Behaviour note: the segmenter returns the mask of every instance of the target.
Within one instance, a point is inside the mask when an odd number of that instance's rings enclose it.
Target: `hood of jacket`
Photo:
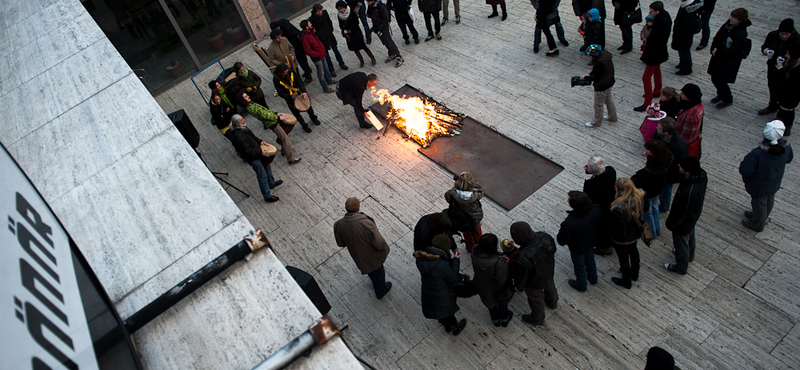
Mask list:
[[[444,251],[442,251],[433,247],[429,247],[424,251],[415,251],[413,255],[418,261],[417,265],[419,269],[422,273],[427,273],[434,269],[435,263],[425,263],[428,262],[435,261],[439,259],[448,259]]]
[[[765,139],[759,144],[759,148],[771,159],[776,159],[782,157],[782,155],[780,156],[776,156],[769,153],[770,141],[766,139]],[[789,142],[785,139],[779,139],[778,141],[778,145],[780,145],[784,147],[784,148],[788,150]]]
[[[451,190],[451,195],[457,202],[462,203],[467,203],[474,202],[477,198],[477,194],[472,190],[459,190],[454,187]]]
[[[473,256],[472,260],[473,264],[473,271],[488,271],[492,269],[496,262],[498,257],[497,255],[491,255],[477,250],[473,250],[472,254]]]

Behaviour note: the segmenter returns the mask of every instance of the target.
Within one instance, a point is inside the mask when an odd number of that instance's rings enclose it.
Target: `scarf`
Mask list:
[[[339,20],[344,21],[345,21],[349,18],[351,10],[349,7],[344,8],[346,9],[344,13],[337,11],[337,13]]]
[[[281,77],[278,78],[279,82],[281,85],[292,93],[299,92],[299,88],[293,87],[294,83],[294,75],[290,70],[288,73],[288,86],[284,79],[280,78]]]
[[[244,72],[238,75],[244,78],[247,78],[249,71],[248,69],[244,68],[243,67],[244,71]]]

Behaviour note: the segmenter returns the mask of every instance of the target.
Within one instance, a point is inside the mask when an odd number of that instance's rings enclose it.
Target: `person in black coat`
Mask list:
[[[645,197],[646,201],[649,205],[648,210],[641,215],[642,219],[650,226],[654,238],[660,236],[660,223],[659,214],[657,208],[659,197],[665,186],[667,173],[672,162],[673,158],[665,142],[658,140],[651,140],[644,144],[648,155],[645,167],[636,172],[631,178],[636,187],[645,191]]]
[[[675,258],[676,264],[664,264],[665,268],[670,271],[685,275],[688,269],[688,264],[693,261],[696,247],[695,226],[702,212],[705,195],[708,181],[706,172],[700,166],[699,159],[688,156],[683,158],[679,164],[680,173],[683,177],[681,181],[672,204],[672,210],[665,222],[665,226],[672,232]]]
[[[751,24],[747,10],[743,8],[737,8],[732,11],[729,19],[720,29],[714,37],[711,46],[711,57],[707,71],[717,91],[717,96],[711,100],[711,104],[717,104],[716,108],[721,109],[732,105],[733,99],[729,84],[735,82],[741,62],[745,56],[748,33],[747,29]]]
[[[604,23],[607,14],[606,11],[605,4],[603,0],[572,0],[573,12],[579,18],[593,8],[598,9],[601,19]]]
[[[424,251],[416,251],[412,254],[416,259],[416,265],[421,274],[422,281],[421,304],[424,316],[431,319],[436,319],[445,327],[445,331],[457,336],[466,325],[466,319],[457,320],[455,314],[459,309],[454,287],[459,280],[459,269],[461,252],[455,252],[454,256],[450,258],[450,251],[452,247],[450,239],[443,235],[438,235],[433,240],[433,246],[429,247]]]
[[[432,245],[433,238],[438,235],[445,235],[451,238],[454,246],[456,244],[452,239],[452,234],[451,229],[452,225],[448,215],[440,212],[426,215],[420,218],[414,228],[413,241],[414,251],[423,251]]]
[[[616,180],[615,185],[617,197],[612,204],[608,227],[611,238],[620,263],[621,278],[614,277],[611,279],[613,283],[628,289],[632,288],[632,281],[638,281],[640,266],[640,260],[637,243],[642,231],[637,221],[643,213],[649,211],[649,206],[644,197],[644,191],[636,187],[631,179],[622,177]]]
[[[327,11],[323,9],[320,4],[314,4],[309,20],[314,28],[318,37],[327,50],[332,50],[339,65],[342,70],[346,70],[348,69],[338,49],[338,44],[333,32],[333,24]],[[336,77],[336,75],[330,55],[326,52],[325,60],[332,77]]]
[[[670,117],[666,117],[659,122],[656,133],[653,140],[660,140],[666,143],[669,150],[673,157],[673,160],[667,172],[664,188],[659,196],[659,205],[658,209],[660,213],[669,211],[673,188],[673,184],[679,182],[681,175],[677,165],[683,158],[687,156],[687,148],[680,136],[676,134],[676,120]]]
[[[687,0],[682,0],[674,21],[671,49],[678,51],[680,60],[676,68],[678,68],[677,75],[687,75],[692,73],[691,47],[693,42],[694,28],[695,22],[700,22],[698,11],[703,6],[703,1]]]
[[[441,26],[440,22],[439,13],[442,9],[442,0],[418,0],[418,9],[423,13],[428,34],[424,41],[427,42],[432,40],[435,36],[437,40],[441,40],[440,31]],[[434,22],[432,27],[431,21],[432,17]]]
[[[584,37],[584,44],[580,49],[580,51],[585,51],[588,46],[593,44],[600,45],[604,51],[605,49],[605,39],[604,24],[600,17],[599,11],[593,7],[588,13],[589,19],[586,25]]]
[[[292,25],[290,21],[284,18],[284,19],[275,20],[270,23],[271,30],[280,29],[283,35],[294,47],[296,59],[303,71],[304,84],[312,81],[312,71],[310,67],[301,41],[299,38],[300,30],[293,25]]]
[[[396,45],[392,39],[390,27],[391,19],[391,14],[388,7],[380,1],[372,0],[366,0],[369,7],[367,14],[372,19],[373,25],[371,29],[379,38],[384,46],[387,48],[388,56],[384,63],[388,63],[396,59],[395,67],[400,67],[404,62],[404,61]]]
[[[376,63],[375,57],[364,41],[364,38],[356,11],[348,7],[346,2],[341,0],[336,3],[337,13],[337,17],[339,21],[339,26],[346,41],[348,49],[355,53],[360,62],[360,67],[364,68],[364,60],[359,50],[364,50],[371,60],[373,67]]]
[[[414,40],[414,44],[419,44],[419,36],[417,31],[409,14],[413,0],[387,0],[387,5],[390,10],[394,11],[396,21],[400,29],[406,45],[410,45],[409,30]]]
[[[282,180],[275,180],[272,173],[270,165],[275,156],[268,153],[264,147],[267,143],[256,137],[252,131],[246,127],[245,119],[236,113],[232,118],[234,126],[231,130],[232,132],[232,142],[236,150],[248,164],[250,164],[256,174],[260,189],[264,200],[269,203],[279,201],[278,197],[271,194],[271,189],[282,184]]]
[[[571,190],[568,194],[568,202],[572,210],[568,211],[568,216],[561,224],[557,237],[558,245],[567,245],[573,262],[576,279],[569,279],[568,284],[573,288],[582,292],[587,290],[587,281],[593,285],[597,283],[598,278],[593,250],[597,243],[598,236],[600,232],[603,213],[599,205],[593,205],[590,198],[586,193]]]
[[[794,22],[790,17],[782,21],[776,31],[770,31],[761,47],[762,54],[768,56],[766,63],[768,67],[767,74],[769,93],[769,103],[767,107],[758,111],[758,115],[765,115],[773,113],[778,110],[778,87],[782,78],[783,73],[778,71],[777,66],[777,58],[784,57],[790,46],[800,44],[800,36],[795,29]]]
[[[510,283],[508,263],[509,258],[501,254],[498,249],[498,238],[493,234],[483,234],[472,253],[472,263],[474,274],[474,284],[481,301],[489,310],[492,321],[495,327],[501,326],[506,327],[513,317],[513,313],[508,309],[508,305],[514,293],[513,287]]]
[[[295,73],[287,63],[281,63],[275,69],[273,77],[273,84],[280,97],[284,99],[291,112],[296,118],[298,122],[306,132],[311,132],[311,129],[302,116],[300,111],[296,108],[295,101],[299,96],[308,97],[305,85],[299,77]],[[317,125],[321,124],[317,116],[314,112],[313,107],[309,106],[307,113],[312,122]]]
[[[546,53],[547,56],[555,56],[559,54],[559,52],[554,38],[550,30],[550,26],[560,21],[560,18],[556,12],[557,11],[556,0],[539,0],[539,7],[536,12],[535,19],[537,28],[541,29],[545,36],[549,49]],[[551,14],[555,14],[555,17],[547,17]]]
[[[336,95],[343,103],[343,105],[350,105],[354,108],[354,112],[361,128],[370,128],[375,127],[370,123],[366,122],[366,118],[370,114],[364,108],[362,103],[364,91],[369,87],[374,87],[379,80],[376,74],[371,74],[367,75],[362,72],[355,72],[341,79],[337,86]]]
[[[645,97],[644,104],[633,109],[643,113],[652,102],[653,96],[660,96],[660,92],[662,85],[662,77],[660,65],[669,59],[667,44],[670,36],[670,32],[672,25],[672,20],[661,1],[656,1],[650,4],[649,10],[649,14],[653,16],[653,26],[649,35],[646,41],[645,48],[640,58],[646,65],[644,73],[642,77]],[[653,82],[651,85],[651,78]]]
[[[696,50],[701,50],[705,48],[708,44],[710,37],[710,17],[714,10],[715,6],[717,0],[704,0],[703,5],[699,11],[701,16],[701,25],[702,35],[701,40]]]
[[[211,123],[216,126],[220,133],[228,139],[233,141],[233,137],[231,129],[232,128],[231,117],[238,112],[226,104],[224,104],[218,91],[212,91],[209,107],[211,115],[212,116]]]
[[[611,3],[614,5],[614,24],[618,25],[621,31],[623,44],[616,49],[621,51],[621,54],[625,54],[633,50],[632,42],[633,38],[632,26],[633,24],[624,16],[634,11],[639,5],[639,1],[635,0],[616,0]]]
[[[777,90],[779,108],[776,117],[784,123],[785,127],[784,136],[790,136],[793,123],[795,119],[795,110],[800,102],[800,89],[797,88],[800,86],[800,44],[790,46],[784,57],[785,61],[782,64],[779,75],[780,79]]]
[[[533,232],[528,223],[519,221],[512,224],[510,228],[510,233],[514,242],[520,247],[515,256],[513,272],[514,276],[514,283],[517,289],[524,289],[532,314],[525,314],[521,317],[524,322],[537,326],[543,325],[545,320],[545,305],[552,309],[557,309],[558,293],[553,280],[554,272],[554,255],[556,250],[555,242],[551,236],[544,232]]]
[[[594,205],[598,205],[601,209],[604,220],[608,218],[610,214],[610,207],[615,197],[616,192],[615,188],[616,172],[614,168],[610,166],[606,166],[602,157],[596,156],[592,156],[584,167],[584,172],[592,177],[584,181],[583,192],[587,194]],[[609,255],[613,253],[613,247],[606,228],[601,228],[594,254]]]

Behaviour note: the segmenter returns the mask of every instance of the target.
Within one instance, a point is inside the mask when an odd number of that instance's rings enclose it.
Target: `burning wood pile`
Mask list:
[[[388,110],[385,118],[389,124],[393,123],[409,137],[424,147],[428,147],[437,136],[452,136],[460,134],[461,122],[465,115],[453,111],[420,92],[418,96],[409,97],[390,94],[387,89],[371,90],[372,97],[382,105],[389,103]]]

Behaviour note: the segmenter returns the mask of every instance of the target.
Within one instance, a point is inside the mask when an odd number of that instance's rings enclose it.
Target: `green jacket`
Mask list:
[[[277,113],[266,108],[256,103],[252,103],[247,106],[247,112],[253,117],[257,119],[263,123],[265,129],[270,129],[276,125],[278,121],[278,117]]]

